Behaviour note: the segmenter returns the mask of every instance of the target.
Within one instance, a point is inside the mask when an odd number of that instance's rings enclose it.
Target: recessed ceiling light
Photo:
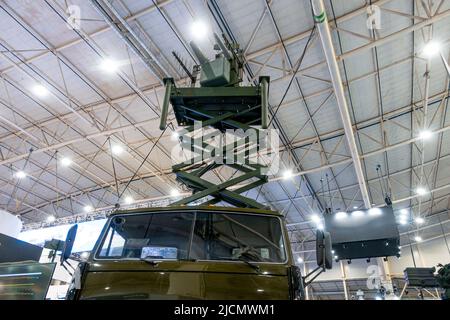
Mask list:
[[[337,212],[335,216],[335,218],[339,220],[342,219],[346,218],[347,217],[347,213],[342,211],[341,212]]]
[[[180,195],[180,194],[179,190],[174,188],[174,189],[171,190],[170,194],[172,197],[176,197]]]
[[[422,240],[423,239],[419,236],[415,236],[414,240],[417,242],[421,242]]]
[[[303,263],[303,261],[304,261],[302,257],[298,257],[297,260],[298,263]]]
[[[119,155],[123,153],[124,149],[121,145],[113,145],[111,149],[112,153],[116,155]]]
[[[440,45],[438,42],[434,41],[430,41],[423,47],[422,54],[424,55],[429,58],[430,58],[440,53]]]
[[[414,218],[416,219],[414,220],[416,224],[423,224],[425,222],[424,218],[420,217],[416,217],[418,218]]]
[[[55,216],[51,215],[47,217],[46,221],[50,223],[54,222],[56,220]]]
[[[358,206],[353,206],[353,209],[358,209]]]
[[[87,205],[84,207],[84,211],[87,212],[91,212],[93,209],[93,207],[89,205]]]
[[[65,157],[61,159],[61,165],[65,167],[70,166],[72,164],[72,160],[70,158],[66,157]]]
[[[291,179],[293,177],[293,173],[292,170],[288,169],[284,171],[283,174],[283,179],[286,180]]]
[[[129,196],[126,196],[124,200],[126,204],[130,204],[134,202],[134,201],[133,197]]]
[[[47,96],[49,92],[47,88],[44,86],[40,84],[36,84],[32,89],[33,93],[37,96],[39,97],[43,97]]]
[[[22,179],[26,177],[27,175],[25,172],[20,170],[21,171],[17,171],[15,174],[15,177],[19,179]]]
[[[360,210],[352,212],[352,217],[360,217],[364,216],[364,212]]]
[[[174,141],[178,140],[179,136],[179,133],[177,131],[173,131],[171,136],[171,140]]]
[[[195,20],[191,25],[191,31],[192,37],[196,40],[202,40],[206,38],[208,34],[209,30],[208,25],[204,22],[200,20]]]
[[[108,58],[107,58],[103,60],[102,61],[100,64],[100,68],[105,71],[109,73],[113,73],[118,70],[118,62],[112,59]]]
[[[432,131],[428,130],[424,130],[420,132],[418,136],[420,138],[418,139],[426,140],[432,137],[433,133]]]
[[[314,215],[311,215],[311,220],[316,223],[320,223],[321,221],[320,217],[316,214],[312,214]]]
[[[377,208],[372,208],[368,210],[369,214],[370,215],[374,216],[381,215],[382,213],[381,209]]]
[[[423,187],[417,187],[416,189],[416,193],[421,196],[426,194],[428,193],[427,189],[426,189]]]

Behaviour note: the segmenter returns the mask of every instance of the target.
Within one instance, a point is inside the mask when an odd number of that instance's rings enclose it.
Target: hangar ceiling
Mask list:
[[[101,216],[118,202],[123,206],[165,205],[173,200],[173,193],[188,194],[171,173],[171,150],[176,142],[171,133],[177,129],[173,114],[169,114],[170,129],[162,134],[158,127],[163,92],[162,79],[167,76],[174,77],[180,86],[189,81],[171,53],[176,52],[189,67],[196,64],[187,44],[193,38],[191,24],[201,21],[208,27],[208,34],[199,45],[209,57],[213,57],[213,30],[237,41],[245,51],[247,83],[263,74],[271,77],[270,102],[274,116],[272,126],[280,131],[281,174],[269,178],[270,183],[247,194],[286,214],[294,245],[294,252],[304,252],[317,227],[314,217],[329,207],[334,211],[364,208],[364,200],[340,116],[328,67],[314,22],[310,2],[305,0],[163,0],[157,1],[113,0],[66,1],[54,0],[0,0],[0,203],[4,209],[21,216],[28,229],[63,222],[76,217]],[[412,243],[418,235],[424,241],[445,235],[449,232],[450,180],[450,117],[448,113],[449,77],[440,57],[426,58],[422,49],[431,41],[439,43],[442,56],[449,61],[450,1],[381,0],[377,1],[349,0],[325,0],[326,11],[342,79],[368,199],[373,206],[383,206],[385,194],[389,194],[399,217],[405,209],[410,215],[410,223],[399,225],[403,243]],[[380,13],[379,27],[367,28],[368,7]],[[216,173],[217,179],[225,180],[233,173],[225,170]],[[294,176],[286,181],[281,173],[291,169]],[[417,217],[424,218],[424,223],[413,223]],[[291,79],[293,83],[282,100]]]

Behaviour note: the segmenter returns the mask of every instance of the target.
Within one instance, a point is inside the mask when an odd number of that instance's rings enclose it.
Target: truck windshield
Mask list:
[[[102,259],[118,259],[191,260],[211,260],[234,261],[242,260],[252,262],[271,262],[280,263],[286,260],[285,250],[280,219],[272,216],[230,213],[186,212],[162,212],[117,216],[113,217],[96,256]]]

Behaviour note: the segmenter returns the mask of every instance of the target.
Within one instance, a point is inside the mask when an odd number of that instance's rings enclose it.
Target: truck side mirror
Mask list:
[[[70,256],[72,252],[74,242],[76,237],[78,225],[76,224],[70,228],[67,234],[67,235],[61,255],[61,264],[67,260]]]
[[[332,257],[332,249],[331,238],[330,233],[320,230],[316,230],[316,258],[317,264],[325,269],[332,269],[333,260]]]

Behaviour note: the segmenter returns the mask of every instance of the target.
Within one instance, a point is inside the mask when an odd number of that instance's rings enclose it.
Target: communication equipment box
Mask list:
[[[369,258],[395,256],[400,256],[400,238],[393,210],[391,206],[387,206],[382,208],[374,208],[367,210],[361,210],[345,213],[343,212],[324,215],[326,229],[331,235],[332,243],[332,247],[334,251],[335,260]]]

